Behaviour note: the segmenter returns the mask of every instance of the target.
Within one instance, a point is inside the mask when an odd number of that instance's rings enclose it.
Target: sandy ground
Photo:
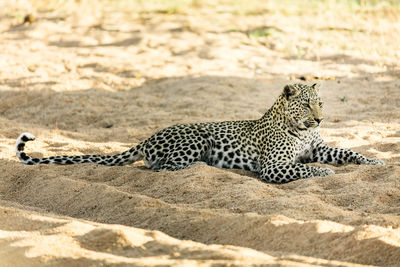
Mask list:
[[[363,265],[396,266],[400,264],[400,56],[398,48],[400,36],[399,15],[393,11],[346,13],[326,10],[315,13],[277,12],[267,9],[255,14],[237,14],[229,7],[199,7],[169,14],[163,10],[137,12],[130,6],[91,5],[85,2],[35,13],[36,21],[22,25],[23,15],[32,12],[32,7],[19,0],[15,6],[1,5],[0,71],[0,266],[18,266],[163,265],[242,265],[275,264],[287,266],[344,266]],[[337,174],[324,178],[305,179],[282,185],[265,184],[259,181],[256,175],[246,171],[221,169],[199,164],[178,172],[151,172],[140,162],[125,167],[109,167],[86,164],[71,166],[25,166],[14,155],[14,141],[21,132],[30,131],[38,137],[26,147],[33,156],[111,154],[124,151],[164,127],[179,123],[250,119],[259,118],[273,102],[285,84],[297,81],[302,77],[322,84],[325,120],[320,132],[330,145],[353,149],[368,156],[382,158],[386,166],[346,166],[332,167]]]

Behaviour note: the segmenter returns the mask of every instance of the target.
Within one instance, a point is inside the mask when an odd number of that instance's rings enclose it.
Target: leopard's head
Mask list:
[[[282,93],[282,97],[285,105],[285,114],[291,126],[299,130],[304,130],[313,129],[319,126],[323,119],[322,110],[323,104],[319,95],[319,84],[314,84],[310,86],[303,84],[292,84],[290,85],[286,85]]]

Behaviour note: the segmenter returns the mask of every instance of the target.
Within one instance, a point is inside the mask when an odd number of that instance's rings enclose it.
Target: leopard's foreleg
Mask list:
[[[361,154],[349,149],[330,147],[322,143],[314,148],[312,154],[312,162],[317,162],[325,164],[339,165],[347,163],[362,164],[379,165],[383,165],[385,164],[382,160],[374,158],[368,158]]]

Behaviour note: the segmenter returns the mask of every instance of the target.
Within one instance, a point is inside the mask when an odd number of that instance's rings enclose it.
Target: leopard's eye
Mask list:
[[[302,104],[305,106],[303,107],[310,108],[311,108],[310,104],[307,102]]]
[[[322,109],[323,105],[323,102],[319,102],[319,105]]]

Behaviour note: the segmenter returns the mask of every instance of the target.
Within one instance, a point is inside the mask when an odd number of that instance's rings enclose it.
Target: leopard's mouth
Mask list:
[[[312,128],[313,128],[313,129],[318,127],[319,125],[319,124],[313,121],[303,121],[305,122],[300,122],[298,125],[298,129],[301,130],[306,130]]]
[[[304,120],[294,120],[291,122],[291,126],[301,131],[305,131],[310,129],[314,129],[318,127],[319,125],[318,123],[313,120],[306,119]]]
[[[305,123],[301,123],[303,124],[299,124],[297,127],[299,130],[303,131],[308,129],[308,128]]]

